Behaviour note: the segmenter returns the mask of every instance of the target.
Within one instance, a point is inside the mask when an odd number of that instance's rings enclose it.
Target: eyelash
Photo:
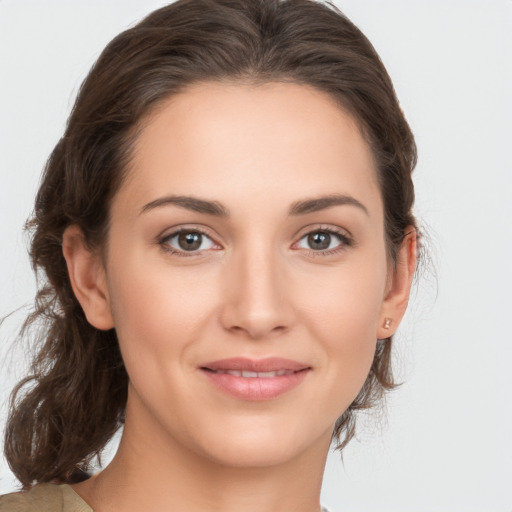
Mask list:
[[[293,247],[310,235],[321,233],[336,237],[340,241],[339,245],[331,249],[322,250],[306,249],[310,255],[315,257],[320,256],[331,256],[339,253],[349,247],[354,245],[353,239],[347,235],[345,231],[331,227],[320,227],[304,233],[293,245]],[[201,250],[188,251],[184,250],[178,250],[169,245],[169,241],[183,233],[192,234],[198,234],[211,240],[214,245],[215,243],[210,235],[204,231],[198,228],[181,228],[165,236],[158,240],[158,243],[165,252],[182,257],[191,257],[196,256],[202,252]]]

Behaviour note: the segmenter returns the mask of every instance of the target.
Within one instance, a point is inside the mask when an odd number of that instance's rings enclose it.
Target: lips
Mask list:
[[[290,370],[283,370],[263,372],[258,372],[242,370],[210,370],[216,373],[221,374],[226,374],[235,376],[239,377],[250,378],[269,378],[293,374],[294,372]]]
[[[231,358],[206,363],[199,368],[207,379],[219,389],[237,398],[252,401],[273,399],[291,390],[300,384],[311,369],[308,365],[293,360],[278,358],[268,358],[260,360],[254,360],[246,358]]]
[[[240,357],[241,358],[234,358],[224,359],[206,363],[201,367],[208,370],[221,372],[230,371],[265,372],[275,372],[279,371],[294,372],[303,370],[309,368],[308,365],[292,360],[281,358],[267,358],[258,360],[254,360]]]

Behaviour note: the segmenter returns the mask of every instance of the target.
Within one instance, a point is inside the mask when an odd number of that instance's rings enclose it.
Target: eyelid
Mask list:
[[[301,228],[297,230],[293,238],[297,240],[305,236],[305,235],[320,231],[325,232],[333,233],[344,237],[348,239],[353,240],[353,236],[351,232],[347,229],[333,224],[319,223],[310,224]]]

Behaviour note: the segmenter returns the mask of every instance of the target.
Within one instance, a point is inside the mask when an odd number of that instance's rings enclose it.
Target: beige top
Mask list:
[[[69,485],[40,484],[31,489],[30,491],[13,493],[0,496],[0,512],[93,512],[93,509],[86,504],[73,490]]]

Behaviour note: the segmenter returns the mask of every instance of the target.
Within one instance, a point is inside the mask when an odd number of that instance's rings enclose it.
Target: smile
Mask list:
[[[312,368],[302,363],[290,360],[278,358],[269,358],[261,360],[254,360],[243,358],[232,358],[206,363],[199,368],[208,381],[217,389],[236,398],[249,401],[260,401],[274,399],[294,389],[301,383]]]
[[[296,372],[289,370],[283,370],[263,372],[246,371],[236,370],[215,370],[214,373],[221,374],[225,374],[232,375],[237,377],[250,378],[270,378],[293,374]],[[208,371],[210,369],[204,368]]]

